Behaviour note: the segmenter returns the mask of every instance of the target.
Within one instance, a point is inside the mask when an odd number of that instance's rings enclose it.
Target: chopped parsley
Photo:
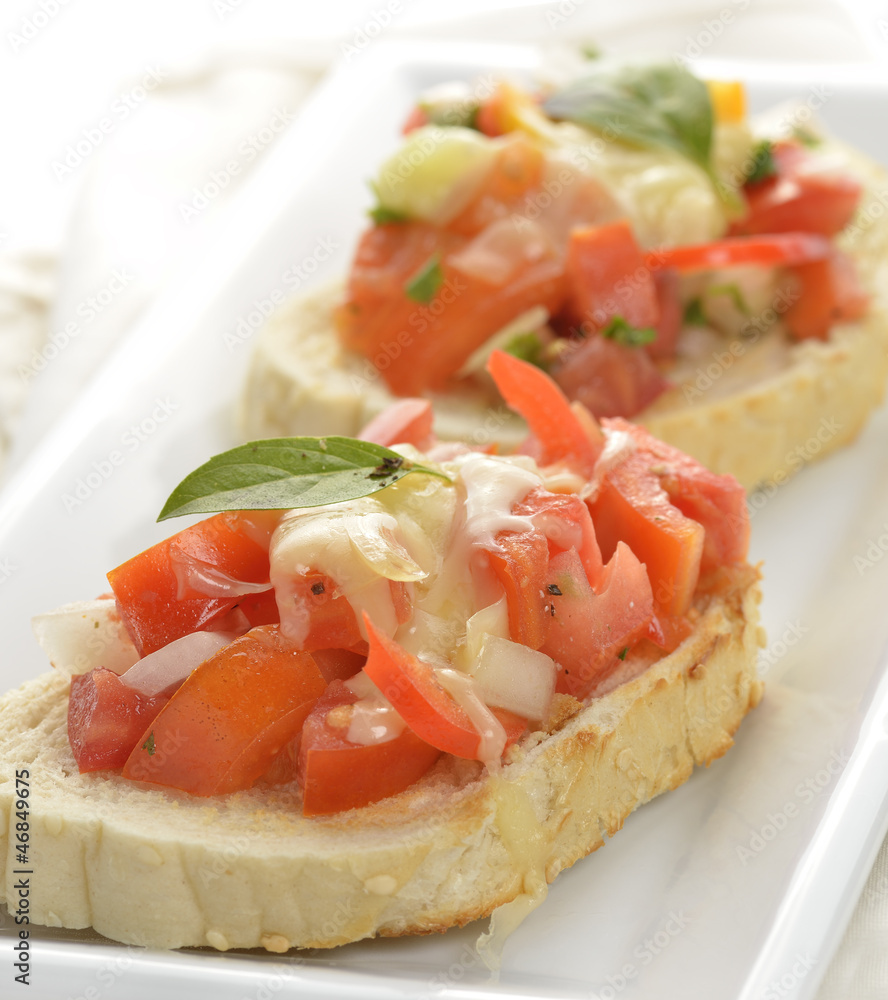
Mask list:
[[[708,325],[708,320],[703,310],[701,297],[697,296],[689,301],[686,306],[684,311],[683,320],[684,325],[697,326],[703,326]]]
[[[544,346],[542,340],[536,332],[530,331],[516,334],[502,347],[504,351],[545,370],[546,366],[544,360]]]
[[[153,731],[151,731],[147,739],[142,745],[142,749],[146,750],[149,756],[153,756],[155,753],[155,740]]]
[[[625,660],[628,652],[628,646],[622,649],[617,655],[620,660]]]
[[[406,295],[413,300],[425,304],[429,303],[435,296],[443,281],[443,273],[441,268],[439,255],[436,253],[410,278],[405,287]]]
[[[601,330],[601,335],[629,347],[638,347],[653,342],[658,334],[654,328],[646,328],[640,329],[633,326],[622,316],[618,315],[612,317],[606,326]]]
[[[745,184],[757,184],[777,175],[777,169],[773,154],[773,143],[769,140],[761,140],[753,149],[752,163],[745,179]]]

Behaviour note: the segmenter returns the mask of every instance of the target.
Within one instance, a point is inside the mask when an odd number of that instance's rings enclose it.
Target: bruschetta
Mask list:
[[[37,617],[34,629],[55,668],[0,700],[0,895],[16,913],[17,812],[28,810],[24,854],[35,872],[25,911],[30,922],[95,930],[118,941],[156,947],[264,948],[331,947],[368,937],[430,933],[494,914],[482,951],[494,965],[504,933],[545,896],[549,881],[617,832],[630,812],[729,750],[738,726],[763,693],[757,673],[759,574],[747,561],[749,525],[743,488],[619,417],[597,422],[581,404],[572,404],[540,368],[496,350],[487,367],[503,398],[524,416],[531,432],[514,454],[436,440],[428,400],[406,399],[366,426],[362,439],[308,437],[254,442],[216,457],[179,484],[161,515],[210,514],[108,572],[113,595]],[[32,794],[26,803],[15,775],[24,769]]]

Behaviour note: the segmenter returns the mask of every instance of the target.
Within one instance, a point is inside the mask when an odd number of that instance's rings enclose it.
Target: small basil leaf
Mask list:
[[[636,328],[627,322],[624,317],[618,315],[613,317],[601,331],[602,336],[629,347],[638,347],[653,342],[658,334],[654,328]]]
[[[370,495],[415,471],[447,478],[443,473],[412,462],[388,448],[346,437],[294,437],[256,441],[232,449],[214,457],[189,475],[176,487],[161,511],[158,521],[177,516],[235,510],[287,509],[316,506],[351,500]]]
[[[433,254],[422,268],[413,275],[405,286],[405,291],[408,297],[415,301],[426,304],[432,300],[443,282],[443,275],[438,254]]]
[[[543,111],[553,119],[575,121],[621,141],[647,148],[666,147],[676,150],[711,174],[710,156],[713,126],[712,106],[706,84],[680,65],[658,64],[600,71],[582,79],[555,93],[543,104]]]
[[[545,370],[546,366],[544,358],[544,346],[542,340],[536,332],[530,331],[516,334],[502,347],[504,351]]]

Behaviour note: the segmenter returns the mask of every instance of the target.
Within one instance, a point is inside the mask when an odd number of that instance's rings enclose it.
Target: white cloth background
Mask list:
[[[2,13],[0,83],[7,98],[0,110],[0,126],[9,146],[0,166],[0,476],[15,467],[76,396],[86,380],[187,257],[196,232],[216,213],[273,143],[262,141],[293,114],[325,70],[389,10],[384,37],[422,36],[528,42],[553,46],[589,41],[611,52],[697,53],[688,48],[701,43],[705,56],[731,56],[780,61],[870,61],[884,59],[888,50],[888,11],[867,0],[852,5],[824,0],[709,0],[661,3],[656,0],[625,0],[605,7],[594,0],[560,0],[515,6],[493,1],[353,0],[328,4],[263,0],[209,0],[197,5],[164,0],[138,7],[106,0],[14,0]],[[823,980],[818,1000],[874,1000],[888,995],[888,850],[884,847],[844,940]],[[233,164],[221,193],[193,213],[194,193],[222,163]],[[705,33],[706,23],[727,10],[733,15],[722,34]]]

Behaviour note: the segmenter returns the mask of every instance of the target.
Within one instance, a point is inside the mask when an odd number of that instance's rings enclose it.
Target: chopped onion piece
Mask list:
[[[153,697],[166,691],[186,679],[193,669],[232,641],[235,636],[222,632],[199,631],[188,634],[145,656],[124,673],[121,678],[125,684],[147,696]]]
[[[547,714],[555,688],[557,668],[555,662],[545,654],[499,636],[490,635],[485,638],[473,675],[480,695],[489,705],[506,709],[530,720],[541,720]]]
[[[504,594],[498,601],[476,612],[466,623],[466,652],[468,659],[468,673],[474,673],[485,640],[491,636],[507,639],[509,635],[508,607],[506,598]]]
[[[32,628],[38,643],[54,667],[72,673],[85,673],[100,665],[120,675],[138,660],[138,654],[122,622],[114,598],[102,598],[97,600],[70,603],[32,618]]]
[[[235,597],[263,592],[271,589],[271,581],[255,582],[239,580],[221,570],[216,566],[198,559],[172,544],[169,551],[170,563],[178,584],[177,598],[184,599],[196,592],[205,596],[221,598]]]

